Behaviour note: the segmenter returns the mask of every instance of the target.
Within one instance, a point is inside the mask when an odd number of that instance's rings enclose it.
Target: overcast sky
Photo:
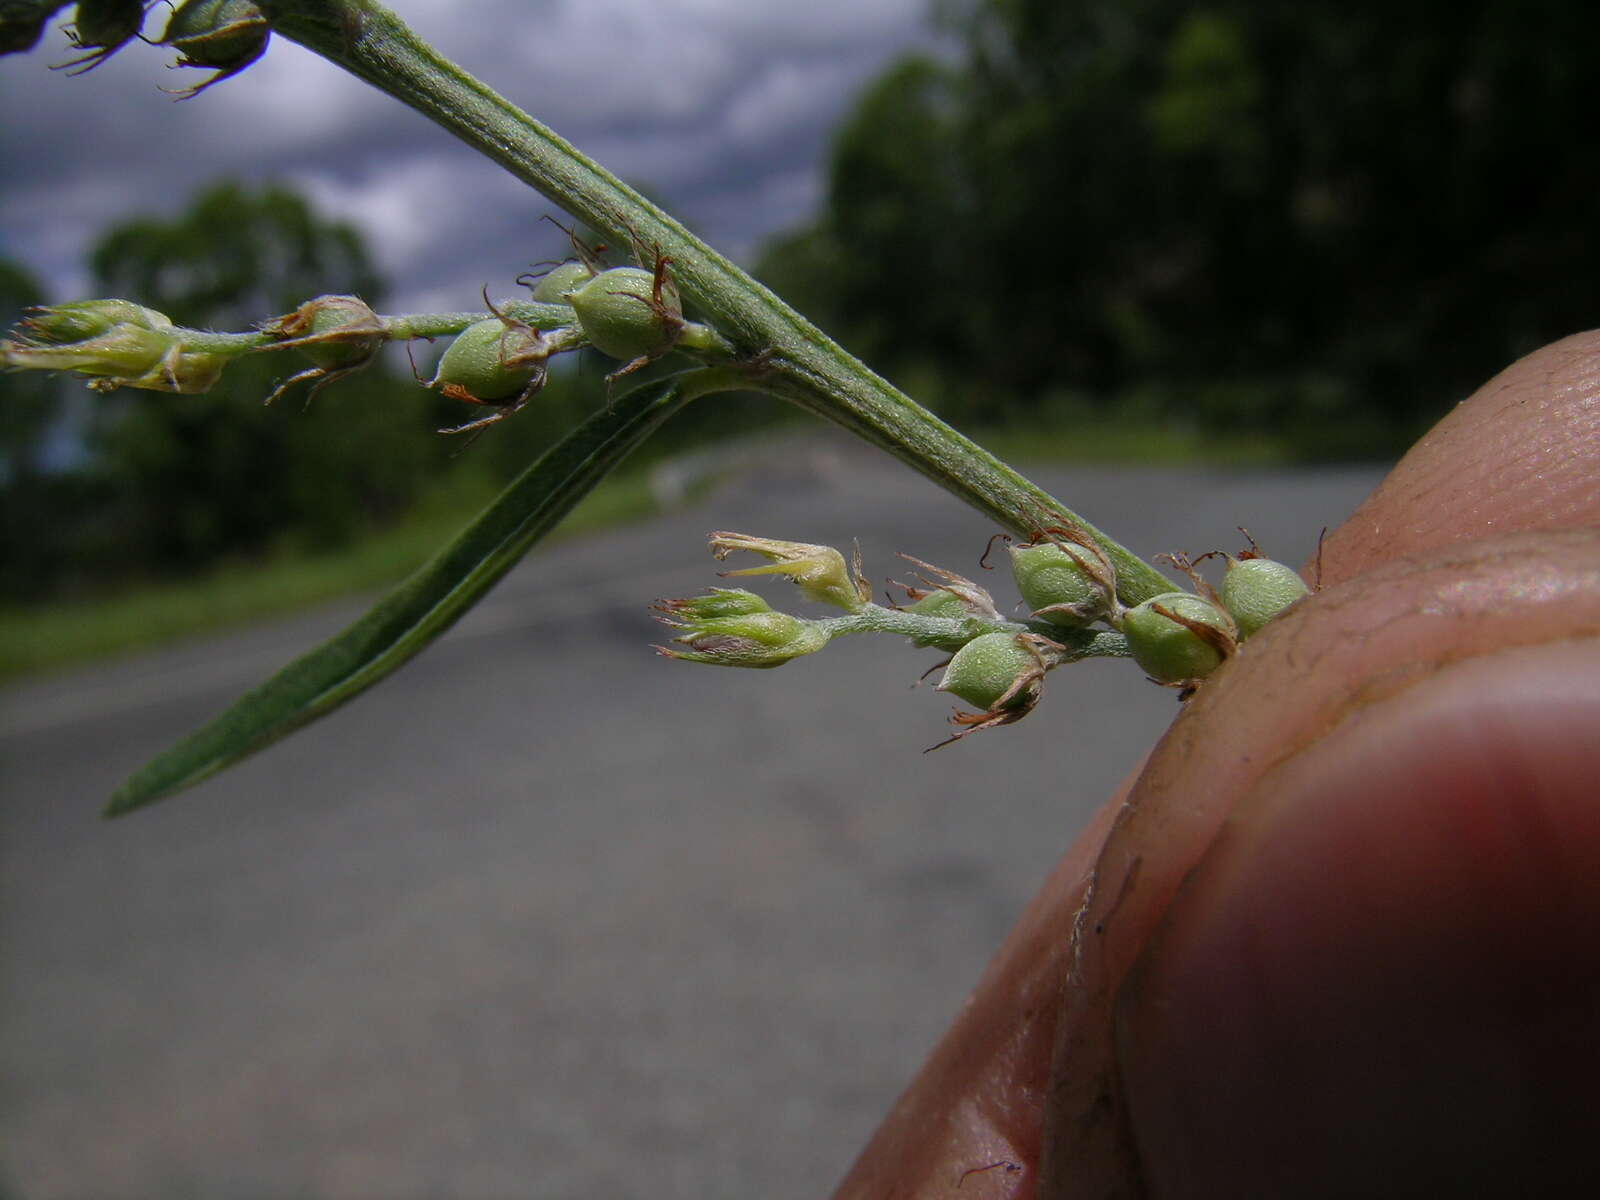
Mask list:
[[[63,36],[53,29],[31,54],[0,57],[0,251],[42,276],[56,301],[86,294],[85,250],[109,221],[134,213],[173,214],[204,184],[221,177],[286,180],[304,189],[321,211],[353,221],[365,231],[391,287],[385,307],[393,311],[469,307],[484,282],[503,291],[528,264],[556,252],[559,242],[539,216],[553,209],[542,198],[400,105],[281,38],[246,72],[180,104],[157,89],[191,85],[205,74],[167,69],[173,53],[134,42],[96,70],[74,78],[46,66],[73,57]],[[764,237],[806,220],[818,203],[829,131],[865,81],[898,52],[929,43],[924,0],[390,0],[391,6],[439,49],[621,176],[646,188],[720,249],[746,262]],[[148,32],[163,27],[159,8]]]

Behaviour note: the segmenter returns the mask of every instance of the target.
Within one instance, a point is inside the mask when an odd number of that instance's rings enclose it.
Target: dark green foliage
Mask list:
[[[820,297],[823,324],[878,362],[934,366],[969,418],[996,419],[1071,387],[1103,406],[1130,402],[1217,428],[1263,428],[1301,437],[1312,450],[1379,437],[1399,444],[1510,359],[1554,338],[1597,323],[1600,243],[1593,235],[1600,160],[1587,150],[1600,110],[1586,60],[1600,36],[1600,8],[1561,0],[1269,5],[1235,0],[968,0],[943,12],[966,52],[958,67],[904,61],[876,81],[838,138],[826,212],[816,229],[777,244],[763,272],[805,301]]]
[[[285,547],[318,549],[338,545],[402,513],[457,446],[432,432],[459,408],[418,387],[401,359],[398,371],[380,362],[323,390],[308,405],[304,386],[291,390],[269,408],[261,403],[279,380],[308,365],[299,354],[286,352],[248,357],[230,366],[212,393],[183,395],[124,389],[103,396],[86,391],[79,380],[0,375],[5,459],[3,490],[6,599],[34,599],[113,586],[121,580],[184,572]],[[354,292],[376,302],[380,284],[355,230],[318,217],[300,196],[277,187],[253,190],[225,183],[209,189],[173,220],[138,218],[107,232],[91,255],[99,295],[133,297],[188,327],[242,330],[324,292]],[[37,454],[47,429],[65,419],[83,461],[67,470],[41,471]],[[44,300],[33,281],[0,273],[0,304],[13,319],[22,304]]]
[[[154,217],[129,219],[105,233],[90,254],[90,267],[106,295],[126,296],[163,312],[180,326],[243,330],[270,315],[287,312],[321,292],[353,293],[376,305],[380,283],[356,228],[320,218],[300,195],[286,188],[270,186],[254,190],[226,181],[203,190],[183,213],[171,220]]]
[[[51,424],[59,414],[63,390],[58,381],[36,372],[0,372],[0,564],[0,601],[24,593],[33,581],[59,570],[64,553],[58,540],[38,537],[37,530],[50,528],[51,511],[60,486],[45,469],[45,445]],[[10,328],[20,317],[24,308],[45,299],[38,281],[18,266],[0,259],[0,328]]]
[[[225,556],[246,556],[285,540],[313,546],[334,546],[403,509],[447,450],[431,432],[436,401],[407,377],[376,365],[323,390],[307,405],[305,390],[293,390],[268,408],[261,403],[278,380],[306,364],[287,352],[246,359],[231,366],[212,393],[188,397],[123,389],[102,399],[96,447],[119,500],[105,522],[119,544],[161,569],[192,569]],[[176,220],[134,220],[106,234],[91,255],[100,294],[136,297],[185,326],[241,330],[323,292],[353,293],[375,303],[380,286],[359,236],[351,227],[319,219],[300,196],[277,187],[253,191],[223,183],[206,191]]]
[[[37,373],[0,373],[0,479],[37,471],[42,438],[56,410],[55,389],[51,380]],[[0,327],[9,329],[20,319],[25,308],[45,300],[40,284],[19,265],[0,259]]]

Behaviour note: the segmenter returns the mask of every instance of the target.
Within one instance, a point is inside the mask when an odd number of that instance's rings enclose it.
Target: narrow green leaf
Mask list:
[[[692,397],[730,385],[725,372],[696,371],[665,384],[635,390],[581,424],[531,466],[437,556],[394,589],[348,629],[299,658],[133,775],[113,796],[104,815],[119,816],[203,780],[334,709],[393,672],[442,634],[493,587],[567,512],[656,427]]]

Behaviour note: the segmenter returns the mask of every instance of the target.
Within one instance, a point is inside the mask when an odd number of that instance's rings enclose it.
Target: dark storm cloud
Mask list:
[[[390,304],[410,308],[464,306],[485,282],[503,294],[518,271],[559,249],[559,239],[539,217],[550,205],[425,121],[282,39],[250,70],[191,101],[175,103],[156,88],[191,85],[200,73],[165,69],[170,54],[136,44],[78,79],[45,68],[69,55],[57,34],[30,55],[0,58],[0,253],[19,259],[48,280],[57,299],[87,288],[83,252],[106,223],[132,212],[171,214],[214,178],[285,179],[303,188],[325,212],[357,222],[366,231],[392,284]],[[920,0],[811,0],[803,5],[753,0],[396,1],[395,9],[441,49],[623,177],[644,187],[721,249],[748,258],[763,237],[808,218],[819,195],[828,132],[863,82],[897,52],[927,40]]]

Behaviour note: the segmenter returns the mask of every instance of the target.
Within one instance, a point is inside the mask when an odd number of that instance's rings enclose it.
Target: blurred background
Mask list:
[[[675,420],[445,643],[368,698],[192,795],[107,827],[93,813],[121,776],[318,638],[332,633],[448,536],[557,434],[604,400],[604,362],[584,362],[466,451],[431,431],[473,415],[417,386],[399,354],[317,396],[258,403],[287,368],[267,357],[234,367],[211,395],[93,394],[75,380],[0,374],[0,1195],[33,1196],[816,1195],[842,1172],[1066,841],[1171,717],[1171,696],[1103,663],[1065,672],[1031,720],[927,757],[947,706],[906,686],[933,660],[896,645],[859,645],[770,672],[707,672],[653,659],[645,603],[716,582],[700,540],[713,527],[843,545],[859,537],[875,580],[905,551],[970,575],[990,529],[920,481],[759,397],[708,398]],[[1600,10],[1568,1],[1273,5],[1134,0],[823,0],[802,6],[714,0],[398,3],[394,6],[438,47],[687,220],[883,373],[1140,551],[1234,549],[1243,523],[1278,557],[1302,560],[1417,435],[1512,358],[1596,321],[1598,159],[1582,151],[1600,109],[1586,66]],[[280,39],[241,76],[183,103],[158,90],[197,82],[137,41],[85,75],[45,69],[76,56],[54,28],[31,53],[0,60],[0,322],[34,303],[123,295],[202,328],[243,329],[321,292],[355,292],[387,312],[468,308],[566,247],[541,200],[413,115]]]

